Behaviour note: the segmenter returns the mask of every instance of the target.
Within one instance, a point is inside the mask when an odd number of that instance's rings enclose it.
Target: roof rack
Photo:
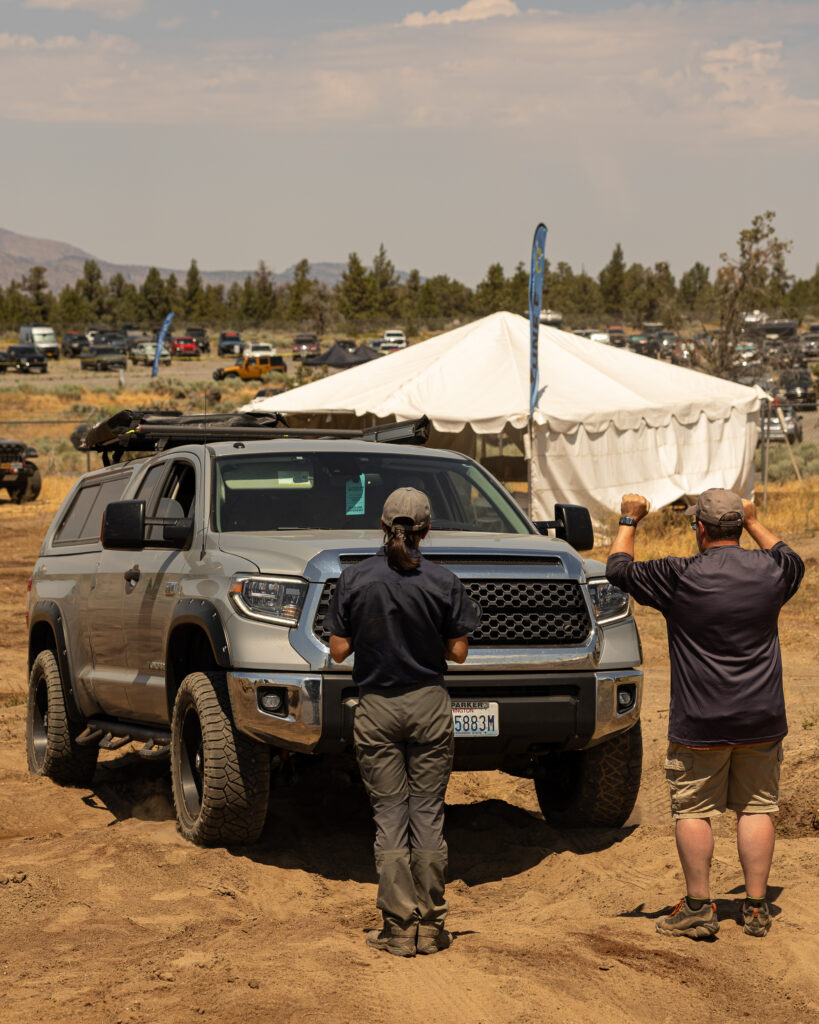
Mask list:
[[[208,415],[184,415],[167,412],[159,413],[141,410],[123,410],[111,417],[99,422],[89,429],[82,444],[82,450],[102,452],[104,465],[120,461],[124,452],[153,452],[188,444],[202,444],[223,441],[243,441],[291,438],[320,439],[356,439],[377,442],[424,445],[429,438],[430,422],[427,417],[361,429],[292,428],[280,413],[237,413]]]

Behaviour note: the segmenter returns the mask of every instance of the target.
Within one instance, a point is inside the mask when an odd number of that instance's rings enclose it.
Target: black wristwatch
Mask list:
[[[627,515],[623,515],[619,520],[619,525],[623,525],[637,528],[636,527],[639,521],[632,517]]]

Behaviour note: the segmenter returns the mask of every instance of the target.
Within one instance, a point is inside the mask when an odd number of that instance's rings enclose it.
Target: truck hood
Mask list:
[[[380,531],[288,531],[249,533],[232,532],[220,534],[219,545],[222,551],[245,558],[257,566],[259,572],[299,576],[314,582],[326,578],[329,566],[338,566],[341,556],[364,557],[375,553],[384,542]],[[541,536],[468,532],[443,531],[431,533],[421,544],[422,554],[446,562],[446,555],[452,555],[452,569],[463,563],[497,563],[508,566],[518,559],[537,558],[554,560],[551,575],[558,569],[560,576],[583,578],[583,559],[568,545],[561,541]]]

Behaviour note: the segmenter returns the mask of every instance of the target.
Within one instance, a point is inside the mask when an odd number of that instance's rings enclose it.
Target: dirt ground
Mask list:
[[[816,609],[818,541],[792,540],[809,562],[804,592],[783,613],[782,630],[791,728],[783,771],[783,807],[771,887],[775,925],[764,941],[745,936],[735,920],[742,892],[730,817],[718,822],[712,892],[723,924],[715,941],[698,943],[656,935],[654,923],[682,893],[661,769],[668,703],[668,667],[659,615],[640,611],[647,676],[643,718],[646,747],[643,784],[632,821],[622,830],[561,831],[549,826],[538,812],[531,783],[495,773],[457,773],[448,792],[447,833],[451,860],[449,893],[454,946],[441,955],[405,961],[364,948],[364,931],[377,925],[369,809],[361,787],[342,773],[301,767],[276,781],[264,838],[249,850],[200,849],[184,842],[175,829],[167,767],[143,761],[130,751],[103,755],[92,789],[65,789],[27,774],[24,749],[25,583],[54,508],[48,500],[20,509],[0,501],[0,603],[4,624],[0,649],[0,858],[0,1019],[5,1024],[223,1021],[232,1024],[330,1024],[434,1021],[438,1024],[672,1024],[764,1019],[770,1024],[819,1021],[819,905],[816,900],[819,787],[819,697],[815,671],[819,650]]]

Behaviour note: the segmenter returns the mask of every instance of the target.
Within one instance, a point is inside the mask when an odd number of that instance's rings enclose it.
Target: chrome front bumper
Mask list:
[[[324,722],[323,698],[331,701],[327,725],[330,740],[342,742],[347,732],[340,720],[334,720],[333,709],[339,682],[334,679],[326,694],[321,675],[283,672],[234,672],[227,674],[229,690],[235,725],[242,732],[262,742],[299,752],[313,753],[321,741]],[[637,668],[594,672],[594,689],[587,685],[592,681],[587,673],[586,701],[594,700],[594,727],[590,737],[587,730],[591,723],[586,716],[586,728],[576,734],[567,720],[565,740],[571,740],[573,735],[580,738],[583,747],[593,746],[610,736],[627,730],[639,721],[644,673]],[[276,691],[282,698],[282,708],[275,712],[265,710],[260,703],[260,691]],[[633,697],[631,703],[623,709],[618,704],[618,693],[624,689]],[[522,720],[516,728],[519,735],[528,734],[533,722],[524,730]],[[504,689],[500,685],[492,699],[504,700]],[[540,706],[544,698],[532,696],[532,707]],[[453,676],[451,682],[456,685],[459,677]],[[522,703],[518,694],[513,703]],[[531,738],[534,742],[538,737],[532,733]]]
[[[625,731],[635,724],[639,720],[643,685],[643,672],[638,669],[603,671],[595,672],[596,701],[595,718],[595,730],[588,745],[593,745],[610,735]],[[618,706],[618,690],[625,686],[634,686],[634,700],[626,709],[621,711]]]
[[[322,726],[322,676],[291,673],[229,672],[227,678],[235,725],[242,732],[258,740],[275,746],[280,743],[290,750],[308,753],[313,751],[321,738]],[[281,711],[271,712],[262,708],[259,699],[259,690],[279,692],[284,699]]]

